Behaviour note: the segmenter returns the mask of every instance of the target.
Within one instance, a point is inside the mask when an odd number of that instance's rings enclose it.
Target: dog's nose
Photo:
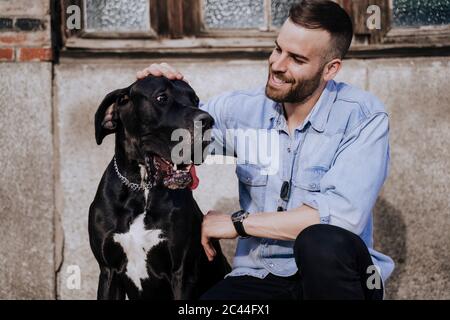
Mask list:
[[[194,121],[194,126],[197,128],[207,129],[211,128],[214,123],[214,119],[208,114],[207,113],[203,113],[196,116],[193,121]]]

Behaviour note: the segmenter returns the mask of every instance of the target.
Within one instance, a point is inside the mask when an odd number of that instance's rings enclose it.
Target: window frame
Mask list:
[[[84,53],[93,55],[97,53],[105,55],[109,53],[114,54],[128,54],[132,56],[159,56],[164,55],[183,56],[233,54],[237,55],[241,52],[244,57],[252,56],[267,56],[273,49],[277,29],[264,31],[252,29],[210,30],[205,30],[202,18],[202,6],[203,0],[168,0],[164,1],[150,0],[150,24],[155,33],[149,34],[124,33],[98,34],[85,34],[84,29],[84,13],[82,9],[82,30],[69,31],[63,26],[66,19],[66,9],[69,5],[76,4],[83,8],[83,0],[62,0],[60,11],[62,25],[58,26],[61,31],[61,50],[67,55]],[[392,0],[334,0],[348,12],[354,21],[355,31],[354,40],[347,57],[351,58],[429,55],[450,55],[450,25],[413,28],[401,28],[392,26]],[[368,6],[373,4],[380,6],[382,14],[381,30],[368,30],[365,21],[370,16],[366,12]]]
[[[412,45],[417,44],[418,47],[423,47],[423,45],[442,45],[443,42],[450,42],[450,24],[444,25],[413,27],[397,27],[393,26],[393,0],[336,0],[350,15],[354,21],[355,35],[356,38],[366,36],[365,42],[369,45],[391,44],[404,45]],[[369,30],[366,26],[365,22],[369,15],[366,11],[369,5],[378,5],[381,9],[382,14],[381,19],[381,30]]]

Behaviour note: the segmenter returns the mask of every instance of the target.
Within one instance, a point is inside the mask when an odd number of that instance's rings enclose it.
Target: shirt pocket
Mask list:
[[[320,192],[320,187],[321,181],[327,170],[326,168],[318,166],[310,166],[312,167],[300,168],[297,173],[297,174],[293,180],[293,185],[303,191],[310,192]]]
[[[266,189],[268,180],[268,175],[264,171],[262,167],[256,165],[250,164],[238,164],[236,168],[236,172],[239,182],[239,196],[241,208],[247,211],[252,212],[259,211],[263,211],[264,207]]]

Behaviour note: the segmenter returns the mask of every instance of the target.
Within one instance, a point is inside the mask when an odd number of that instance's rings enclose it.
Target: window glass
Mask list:
[[[87,31],[106,32],[131,32],[148,31],[150,27],[150,16],[148,0],[85,0],[86,28]]]
[[[276,27],[281,27],[284,22],[287,18],[289,14],[289,10],[292,5],[293,4],[299,1],[297,0],[273,0],[271,3],[271,7],[272,25]]]
[[[414,26],[414,27],[421,26],[437,25],[450,24],[450,0],[393,0],[393,22],[394,26],[399,26],[403,27]]]

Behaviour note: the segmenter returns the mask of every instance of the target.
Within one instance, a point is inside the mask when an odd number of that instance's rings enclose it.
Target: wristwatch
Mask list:
[[[236,231],[241,238],[246,238],[251,237],[245,231],[243,225],[243,220],[248,217],[249,213],[243,210],[239,210],[231,215],[231,219],[236,230]]]

